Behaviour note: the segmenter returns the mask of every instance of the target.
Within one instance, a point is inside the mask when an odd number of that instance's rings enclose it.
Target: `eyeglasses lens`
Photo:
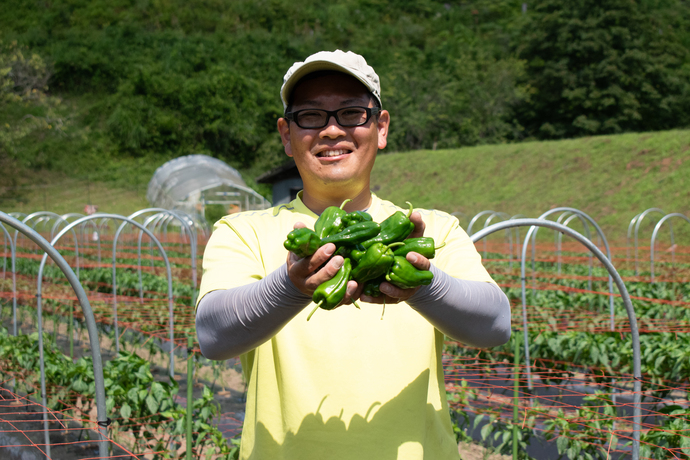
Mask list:
[[[298,126],[307,129],[312,129],[325,127],[328,123],[328,118],[334,114],[338,123],[342,126],[347,127],[360,126],[364,124],[368,121],[368,112],[365,108],[357,107],[347,107],[334,112],[316,109],[302,110],[295,112],[295,120]]]

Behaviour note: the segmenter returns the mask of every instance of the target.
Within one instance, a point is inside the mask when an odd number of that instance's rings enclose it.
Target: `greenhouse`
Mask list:
[[[228,214],[241,211],[269,208],[271,204],[262,196],[247,186],[238,171],[220,160],[204,155],[190,155],[177,158],[167,162],[156,170],[148,186],[147,199],[152,206],[174,210],[179,210],[201,219],[205,219],[210,208],[215,208],[214,214]]]

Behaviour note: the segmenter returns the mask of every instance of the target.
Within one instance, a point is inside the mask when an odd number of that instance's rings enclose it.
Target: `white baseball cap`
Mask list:
[[[331,70],[345,73],[354,77],[365,85],[381,105],[380,81],[378,76],[372,67],[368,65],[365,59],[360,55],[350,51],[344,52],[340,50],[334,51],[321,51],[310,56],[303,62],[295,62],[290,68],[284,76],[284,82],[281,89],[281,99],[285,109],[287,108],[289,97],[296,84],[305,76],[316,71]]]

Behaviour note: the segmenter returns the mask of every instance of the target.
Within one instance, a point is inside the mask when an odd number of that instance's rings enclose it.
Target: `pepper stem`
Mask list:
[[[389,244],[387,247],[387,249],[389,249],[393,247],[396,247],[401,246],[405,244],[404,242],[396,242]]]
[[[406,217],[409,219],[413,211],[413,205],[408,201],[405,202],[409,205],[409,210]]]
[[[347,200],[344,200],[340,207],[341,210],[343,210],[344,206],[349,202],[353,200],[349,199],[345,199]]]
[[[385,297],[384,297],[383,301],[383,305],[382,314],[380,320],[383,320],[383,318],[385,311],[386,304]]]
[[[444,247],[447,243],[444,241],[440,246],[436,246],[434,250],[438,250]]]
[[[315,312],[321,305],[323,302],[323,300],[317,304],[308,316],[307,319],[308,322],[312,316]]]
[[[361,309],[357,302],[354,300],[352,300],[353,305],[358,309]]]

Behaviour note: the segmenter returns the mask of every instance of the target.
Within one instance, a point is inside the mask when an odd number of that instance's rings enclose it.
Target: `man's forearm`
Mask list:
[[[424,286],[408,300],[408,304],[417,311],[445,335],[469,345],[480,347],[491,347],[503,344],[509,339],[511,322],[509,301],[506,295],[495,285],[489,282],[461,280],[453,277],[432,265],[431,269],[435,278],[429,286]]]
[[[198,306],[196,317],[197,335],[202,353],[207,358],[217,360],[228,359],[251,350],[272,337],[286,324],[311,302],[311,297],[302,293],[294,287],[287,274],[287,267],[283,265],[262,280],[246,285],[226,290],[211,291],[203,297]]]
[[[311,302],[311,298],[297,290],[288,277],[286,266],[281,267],[260,281],[231,289],[213,291],[206,294],[199,304],[196,317],[197,334],[201,350],[206,358],[218,360],[227,359],[249,351],[269,339]],[[422,287],[407,303],[446,335],[471,346],[490,347],[505,343],[510,335],[510,307],[507,296],[496,286],[488,282],[459,280],[432,266],[434,280],[431,285]]]

